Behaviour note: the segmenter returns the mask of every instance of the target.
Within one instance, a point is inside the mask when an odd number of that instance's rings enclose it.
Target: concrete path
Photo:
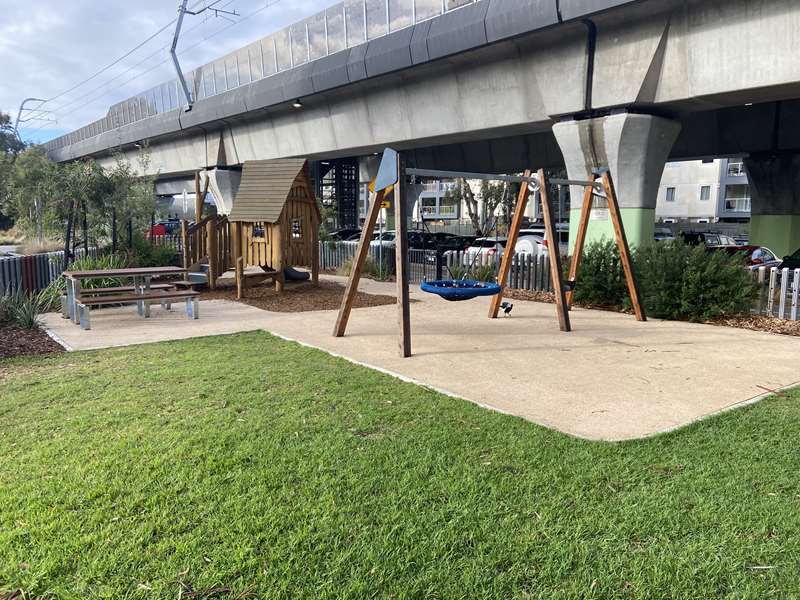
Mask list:
[[[628,315],[577,309],[572,314],[574,333],[560,333],[552,305],[516,301],[512,317],[488,321],[488,299],[452,304],[414,290],[412,308],[413,358],[402,360],[397,355],[395,305],[354,310],[346,339],[331,338],[336,312],[272,313],[241,304],[221,301],[202,301],[200,321],[188,321],[178,307],[169,313],[153,306],[153,317],[146,322],[136,316],[132,308],[100,310],[92,315],[93,331],[84,331],[55,315],[46,315],[44,324],[70,347],[78,350],[262,329],[425,384],[453,395],[581,437],[600,440],[618,440],[642,437],[679,427],[703,417],[761,397],[767,389],[775,390],[800,382],[798,363],[800,339],[713,326],[657,321],[640,324]],[[365,281],[360,289],[375,293],[393,293],[394,285]]]

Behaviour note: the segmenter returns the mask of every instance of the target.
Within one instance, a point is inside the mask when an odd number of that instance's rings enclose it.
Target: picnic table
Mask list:
[[[64,316],[88,330],[88,305],[135,303],[140,316],[149,317],[149,307],[151,302],[165,302],[182,299],[187,299],[187,314],[192,318],[197,318],[196,292],[185,292],[169,291],[173,286],[153,286],[152,282],[154,278],[187,274],[187,268],[170,266],[166,267],[153,267],[88,270],[81,271],[68,270],[63,273],[66,281],[66,294],[64,312]],[[118,290],[127,292],[127,295],[118,294],[99,298],[87,299],[82,296],[82,291],[91,294],[91,289],[83,290],[82,281],[99,278],[132,279],[133,286]],[[114,293],[118,288],[108,288],[101,291]]]

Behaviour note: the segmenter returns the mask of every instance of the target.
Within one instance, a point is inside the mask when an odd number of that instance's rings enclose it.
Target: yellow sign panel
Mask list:
[[[395,185],[389,185],[384,191],[384,196],[388,196],[393,192],[394,186]],[[374,180],[370,182],[368,187],[370,192],[373,193],[375,192],[375,180]]]
[[[381,202],[381,208],[384,209],[388,209],[391,207],[391,203],[389,201],[385,201],[385,200]]]

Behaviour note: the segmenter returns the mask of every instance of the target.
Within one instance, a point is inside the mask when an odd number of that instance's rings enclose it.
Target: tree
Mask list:
[[[25,148],[25,144],[19,140],[11,124],[11,119],[9,115],[0,111],[0,230],[9,228],[13,224],[13,220],[6,215],[8,209],[5,207],[8,201],[8,189],[10,177],[16,155]]]
[[[11,124],[11,119],[9,115],[0,111],[0,153],[5,154],[10,154],[14,155],[24,150],[25,144],[19,138],[15,130]]]
[[[499,183],[494,183],[487,181],[480,181],[477,195],[473,188],[474,184],[464,179],[459,179],[457,185],[446,193],[446,198],[464,205],[476,235],[481,236],[488,235],[490,231],[495,230],[498,217],[497,210],[502,204],[506,216],[510,218],[513,208],[511,204],[511,187],[507,182]]]
[[[58,204],[59,185],[58,166],[49,159],[41,148],[33,147],[22,152],[14,159],[7,177],[7,194],[6,205],[7,209],[24,231],[35,234],[39,242],[43,239],[46,231],[58,226],[61,208]]]

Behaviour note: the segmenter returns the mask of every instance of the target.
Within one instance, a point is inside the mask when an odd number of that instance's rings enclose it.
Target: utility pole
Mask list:
[[[33,120],[45,120],[35,117],[36,116],[26,119],[22,119],[23,112],[31,110],[38,110],[36,109],[27,109],[25,105],[29,102],[39,102],[41,107],[48,100],[32,97],[30,97],[25,99],[21,102],[15,122],[14,129],[15,134],[19,141],[22,141],[19,131],[19,125],[22,123]]]
[[[222,15],[241,16],[235,11],[228,11],[212,8],[222,0],[215,0],[205,7],[198,11],[191,11],[187,9],[188,0],[181,0],[178,10],[178,15],[172,43],[170,49],[170,54],[183,92],[186,105],[184,109],[187,112],[191,111],[193,106],[194,100],[181,68],[177,53],[177,48],[185,15],[199,15],[206,11],[213,11],[216,17]]]

